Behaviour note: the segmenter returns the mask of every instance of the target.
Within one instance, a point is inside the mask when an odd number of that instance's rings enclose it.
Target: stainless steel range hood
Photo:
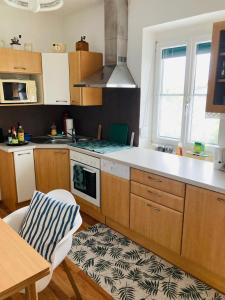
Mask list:
[[[127,50],[128,28],[128,0],[104,0],[105,22],[105,65],[102,70],[99,71],[81,82],[74,84],[74,87],[93,87],[102,88],[106,87],[113,88],[136,88],[137,86],[127,66]]]

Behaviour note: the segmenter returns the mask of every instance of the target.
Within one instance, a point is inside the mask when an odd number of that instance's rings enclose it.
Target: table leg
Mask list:
[[[38,297],[36,289],[35,283],[32,284],[26,287],[26,299],[29,300],[38,300]]]

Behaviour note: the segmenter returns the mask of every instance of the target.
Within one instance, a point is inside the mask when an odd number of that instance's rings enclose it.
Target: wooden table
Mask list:
[[[32,300],[37,300],[38,298],[35,286],[35,282],[44,277],[50,273],[50,264],[44,259],[30,246],[8,225],[0,218],[0,300],[8,297],[15,293],[20,291],[25,288],[27,299]]]

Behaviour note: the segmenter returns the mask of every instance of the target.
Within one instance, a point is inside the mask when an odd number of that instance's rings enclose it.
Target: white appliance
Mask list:
[[[23,103],[30,103],[37,102],[37,91],[36,84],[35,80],[28,80],[8,79],[1,79],[0,82],[0,103],[4,104]]]
[[[115,176],[129,180],[130,178],[130,167],[116,162],[104,159],[102,159],[101,162],[101,170],[107,173],[111,174]]]
[[[224,147],[219,146],[215,148],[214,157],[214,168],[222,171],[225,171],[225,147]]]
[[[44,103],[50,105],[70,105],[70,100],[69,77],[69,70],[68,53],[42,53],[42,67],[43,77],[44,99]]]
[[[19,203],[30,200],[31,199],[33,194],[36,189],[35,176],[34,159],[33,154],[33,150],[25,150],[21,151],[15,152],[14,153],[15,173],[17,190],[18,202]]]
[[[74,151],[70,151],[70,158],[71,180],[71,191],[76,197],[76,195],[96,206],[100,208],[100,159],[98,159],[98,158],[81,153]],[[74,181],[76,174],[75,170],[76,166],[80,166],[83,173],[82,175],[84,176],[85,180],[85,188],[80,189],[76,185],[75,181]]]

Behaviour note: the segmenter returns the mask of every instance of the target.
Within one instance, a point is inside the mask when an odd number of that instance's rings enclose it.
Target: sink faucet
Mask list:
[[[75,143],[77,142],[76,137],[76,133],[74,127],[72,130],[72,135],[70,132],[66,132],[66,134],[71,136],[72,138],[72,142]]]

